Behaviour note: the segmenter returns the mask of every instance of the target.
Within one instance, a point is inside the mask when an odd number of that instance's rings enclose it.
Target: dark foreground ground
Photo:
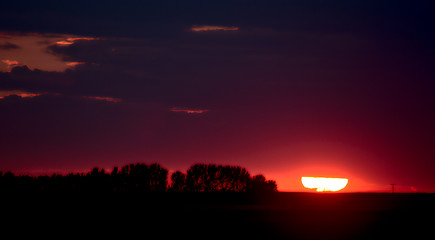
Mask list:
[[[72,238],[151,239],[375,239],[434,239],[435,221],[435,194],[386,194],[364,193],[325,194],[307,193],[277,193],[269,196],[237,193],[164,193],[148,195],[133,194],[96,196],[86,195],[48,195],[2,196],[2,235],[10,233],[16,237]]]

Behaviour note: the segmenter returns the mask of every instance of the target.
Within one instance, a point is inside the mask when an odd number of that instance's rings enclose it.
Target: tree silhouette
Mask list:
[[[251,179],[249,173],[246,169],[236,166],[224,166],[211,164],[207,165],[203,164],[195,164],[187,171],[186,184],[185,188],[187,191],[198,192],[227,192],[229,191],[234,192],[255,191],[267,191],[272,192],[276,191],[276,183],[273,181],[267,181],[263,175],[258,175]]]
[[[160,166],[159,164],[153,164],[149,166],[145,164],[138,163],[136,164],[131,164],[123,166],[119,172],[117,168],[112,171],[111,175],[115,178],[117,183],[115,188],[121,191],[138,192],[159,192],[166,191],[167,185],[167,179],[168,171]]]
[[[180,192],[185,190],[186,179],[186,175],[178,170],[171,175],[171,185],[169,188],[170,191],[176,192]]]
[[[211,164],[195,164],[188,169],[186,174],[179,171],[174,172],[171,176],[171,184],[168,190],[168,171],[158,164],[147,165],[143,163],[127,164],[120,168],[116,167],[109,173],[105,170],[96,167],[86,173],[69,173],[65,175],[53,174],[50,176],[44,176],[32,177],[24,175],[17,176],[11,172],[0,172],[0,191],[53,192],[94,192],[98,193],[107,192],[162,192],[166,191],[179,192],[262,192],[273,192],[277,191],[277,186],[275,181],[268,180],[262,175],[257,175],[251,178],[249,172],[244,168],[237,166],[226,166]]]

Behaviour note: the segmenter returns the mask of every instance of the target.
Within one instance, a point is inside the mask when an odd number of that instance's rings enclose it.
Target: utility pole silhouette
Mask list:
[[[394,189],[396,184],[390,184],[392,187],[392,193],[394,193]]]

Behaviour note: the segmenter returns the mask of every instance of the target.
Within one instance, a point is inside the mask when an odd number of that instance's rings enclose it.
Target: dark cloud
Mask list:
[[[0,49],[5,50],[14,49],[18,49],[21,48],[17,45],[9,42],[4,42],[6,43],[0,43]]]
[[[21,66],[16,66],[12,68],[9,72],[0,73],[0,89],[19,90],[24,90],[32,92],[42,92],[61,93],[65,92],[67,87],[72,85],[74,80],[70,75],[70,71],[62,72],[52,72],[44,71],[37,69],[31,70],[25,65]]]

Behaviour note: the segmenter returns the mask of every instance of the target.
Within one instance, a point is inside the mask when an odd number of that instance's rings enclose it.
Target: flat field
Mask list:
[[[3,196],[3,230],[31,237],[80,237],[134,239],[311,239],[391,239],[395,238],[422,239],[431,239],[434,235],[435,194],[367,193],[280,193],[271,194],[219,193],[169,193],[147,194],[79,195],[61,195]]]

